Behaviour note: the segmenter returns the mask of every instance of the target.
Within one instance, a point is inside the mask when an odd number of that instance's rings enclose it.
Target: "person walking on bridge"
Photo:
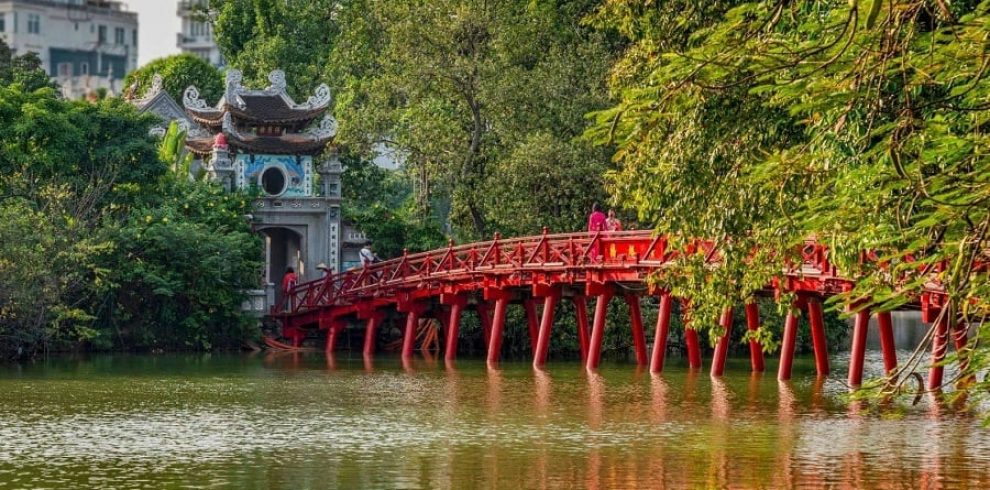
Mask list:
[[[601,210],[599,203],[594,203],[592,207],[592,212],[589,216],[588,221],[588,232],[594,232],[605,231],[607,218],[605,214]]]
[[[284,276],[283,277],[281,285],[281,290],[283,297],[284,307],[286,311],[291,310],[292,304],[291,297],[292,299],[292,292],[298,281],[298,277],[292,267],[288,267]]]
[[[360,261],[362,266],[369,266],[381,260],[378,257],[374,252],[372,247],[372,243],[369,241],[364,244],[364,246],[359,252]]]

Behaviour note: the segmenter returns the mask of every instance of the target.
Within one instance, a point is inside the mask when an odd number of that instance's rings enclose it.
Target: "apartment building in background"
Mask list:
[[[208,0],[180,0],[178,3],[177,14],[181,19],[181,31],[177,36],[177,46],[183,53],[190,53],[203,59],[218,67],[224,66],[225,62],[214,39],[211,23],[205,17]]]
[[[122,92],[124,75],[137,67],[138,53],[138,18],[136,13],[128,11],[124,2],[109,0],[0,0],[0,36],[16,54],[37,53],[50,76],[61,88],[67,98],[82,98],[103,88],[115,94]]]

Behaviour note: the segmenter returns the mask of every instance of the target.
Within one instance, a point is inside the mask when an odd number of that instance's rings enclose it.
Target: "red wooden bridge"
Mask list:
[[[283,306],[274,308],[272,315],[283,323],[283,334],[298,347],[308,327],[326,331],[326,350],[332,353],[338,334],[356,319],[364,323],[364,355],[374,355],[377,331],[389,308],[406,316],[401,353],[404,360],[413,357],[419,318],[429,315],[439,319],[445,330],[445,359],[452,360],[457,356],[460,317],[472,305],[480,315],[489,365],[499,361],[508,304],[520,301],[526,309],[534,366],[542,366],[546,361],[556,305],[566,297],[575,304],[580,354],[588,369],[598,368],[609,302],[618,295],[629,305],[636,362],[657,373],[663,370],[673,299],[667,291],[651,291],[646,278],[689,253],[701,253],[715,266],[720,258],[712,242],[696,241],[683,250],[671,250],[665,237],[646,231],[552,234],[544,235],[479,242],[414,254],[297,285]],[[790,379],[799,317],[809,318],[818,375],[827,375],[830,369],[822,313],[822,299],[849,290],[853,283],[839,275],[829,262],[826,247],[810,241],[802,249],[802,263],[784,272],[783,280],[768,286],[765,292],[790,291],[798,298],[786,317],[777,378]],[[848,381],[853,386],[861,385],[867,329],[871,313],[864,309],[855,315]],[[948,338],[948,322],[939,321],[936,327],[928,386],[933,389],[941,386]],[[648,354],[640,308],[642,295],[659,295],[659,309],[652,353]],[[904,308],[921,309],[923,321],[935,323],[946,297],[935,285]],[[888,373],[897,366],[890,313],[877,313],[884,363]],[[716,344],[710,374],[720,377],[724,369],[733,312],[728,308],[719,319],[726,333]],[[702,362],[697,330],[685,329],[685,340],[690,367],[700,369]],[[763,351],[756,340],[749,343],[752,370],[764,371]],[[745,307],[747,329],[760,328],[757,305],[748,303]],[[966,343],[966,328],[961,327],[952,333],[958,350]],[[587,300],[596,300],[590,331],[587,316]],[[542,314],[537,318],[537,302],[543,302]]]

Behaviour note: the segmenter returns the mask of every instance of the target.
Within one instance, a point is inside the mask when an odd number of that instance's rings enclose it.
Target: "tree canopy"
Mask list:
[[[192,54],[185,53],[165,57],[154,60],[131,72],[125,78],[124,85],[130,90],[134,90],[132,96],[140,97],[150,88],[153,78],[156,74],[161,76],[163,80],[163,88],[175,101],[181,101],[186,88],[195,85],[200,91],[201,97],[210,103],[216,103],[224,93],[223,74],[208,62]]]

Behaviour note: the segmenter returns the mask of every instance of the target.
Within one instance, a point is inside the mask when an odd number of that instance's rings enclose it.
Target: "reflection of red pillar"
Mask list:
[[[937,319],[934,327],[935,329],[932,345],[931,366],[929,371],[928,388],[930,390],[940,389],[943,382],[944,366],[941,364],[945,357],[947,350],[948,324],[946,316],[943,312]]]
[[[532,352],[535,354],[538,340],[539,324],[537,317],[535,302],[534,298],[527,298],[523,304],[527,321],[528,330]]]
[[[589,370],[597,369],[600,363],[601,355],[601,348],[603,340],[605,326],[605,322],[608,309],[608,305],[612,297],[612,293],[607,292],[597,296],[594,320],[590,339],[586,365]]]
[[[656,326],[652,356],[649,370],[653,373],[658,373],[662,371],[668,339],[672,304],[672,298],[669,292],[662,292],[660,299],[660,304],[658,318]]]
[[[757,340],[750,338],[749,343],[751,366],[752,371],[761,372],[765,371],[765,363],[761,344]],[[760,328],[759,307],[755,301],[745,305],[745,310],[748,331],[755,331]]]
[[[539,327],[538,333],[538,337],[534,353],[534,358],[533,363],[536,368],[544,365],[547,360],[550,337],[553,324],[555,309],[557,303],[560,297],[560,290],[555,290],[547,294],[544,300],[544,305],[542,317]]]
[[[892,327],[891,312],[881,312],[877,314],[877,319],[881,349],[883,357],[885,372],[889,374],[897,367],[896,350]]]
[[[479,302],[476,306],[482,328],[483,340],[486,349],[490,341],[491,325],[491,313],[490,305],[486,302]]]
[[[778,373],[778,380],[785,381],[791,378],[792,368],[796,343],[797,325],[797,314],[794,310],[797,308],[797,304],[793,304],[786,315],[781,347],[780,359]]]
[[[586,361],[587,357],[589,341],[589,334],[586,296],[576,296],[572,298],[575,309],[580,355],[581,361]]]
[[[492,322],[487,360],[489,364],[496,364],[499,360],[507,308],[509,300],[506,294],[496,299],[494,317]]]
[[[732,308],[726,308],[723,312],[720,319],[720,326],[724,329],[724,333],[719,339],[716,345],[711,368],[710,375],[716,377],[723,375],[727,356],[728,346],[730,340],[732,323],[733,312]]]
[[[383,313],[375,312],[367,319],[364,342],[363,349],[363,355],[366,357],[374,355],[376,347],[375,342],[377,335],[378,328],[384,317]]]
[[[830,369],[827,344],[823,320],[823,312],[821,303],[817,298],[813,298],[808,301],[808,313],[814,352],[815,356],[816,370],[818,376],[828,376]]]
[[[407,316],[402,348],[401,357],[404,359],[410,359],[413,355],[414,347],[420,312],[416,307],[407,312]]]
[[[465,305],[464,301],[454,301],[451,306],[450,315],[448,322],[448,327],[445,345],[445,360],[450,361],[455,359],[457,354],[457,348],[459,332],[459,328],[462,312]]]
[[[684,338],[688,356],[689,366],[692,370],[701,369],[702,364],[700,347],[697,330],[690,328],[690,317],[689,308],[682,301],[682,321],[684,328]]]
[[[863,309],[856,313],[854,322],[853,335],[851,347],[848,377],[848,384],[852,386],[859,386],[862,384],[863,372],[863,367],[865,359],[865,352],[867,333],[871,312],[867,309]]]
[[[635,295],[626,295],[625,300],[628,304],[631,323],[631,328],[637,365],[643,366],[647,364],[646,341],[643,327],[639,296]]]

